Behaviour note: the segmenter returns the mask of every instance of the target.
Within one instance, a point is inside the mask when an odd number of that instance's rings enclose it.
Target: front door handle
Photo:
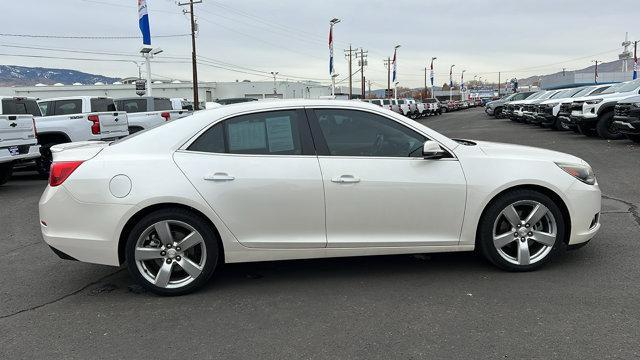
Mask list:
[[[216,173],[208,175],[204,177],[204,180],[213,181],[231,181],[235,179],[235,177],[231,176],[224,172],[216,172]]]
[[[353,175],[342,175],[332,179],[331,181],[337,183],[356,183],[360,182],[360,178],[358,178]]]

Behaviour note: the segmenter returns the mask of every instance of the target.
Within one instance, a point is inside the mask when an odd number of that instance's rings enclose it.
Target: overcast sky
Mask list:
[[[335,27],[335,65],[340,80],[349,73],[342,50],[350,45],[368,50],[368,64],[364,75],[373,82],[372,88],[386,87],[386,72],[382,59],[392,55],[394,45],[401,44],[398,54],[398,77],[401,86],[422,86],[424,69],[431,57],[435,55],[436,84],[448,81],[449,66],[455,63],[454,74],[458,80],[461,69],[466,69],[465,80],[477,75],[492,81],[497,81],[497,71],[502,71],[502,80],[512,77],[522,78],[533,75],[586,67],[594,59],[607,61],[616,59],[626,30],[632,40],[640,38],[637,0],[594,1],[582,0],[491,1],[487,0],[448,1],[368,0],[242,1],[204,0],[195,7],[199,22],[199,36],[197,40],[199,55],[233,65],[234,69],[252,73],[248,74],[212,67],[218,62],[199,65],[200,81],[267,80],[268,76],[260,72],[278,71],[286,76],[328,81],[328,21],[335,16],[343,21]],[[136,0],[21,0],[3,2],[2,33],[18,34],[80,36],[139,36]],[[13,57],[8,54],[119,60],[137,60],[141,39],[102,40],[50,39],[0,36],[0,64],[68,68],[115,77],[137,76],[137,66],[132,62]],[[190,59],[191,45],[189,37],[153,38],[153,45],[165,50],[157,59],[168,63],[154,63],[152,71],[158,78],[189,79],[191,75]],[[189,33],[189,21],[173,0],[148,0],[152,35],[174,35]],[[68,49],[76,52],[29,49],[23,46]],[[111,52],[119,55],[109,56],[88,52]]]

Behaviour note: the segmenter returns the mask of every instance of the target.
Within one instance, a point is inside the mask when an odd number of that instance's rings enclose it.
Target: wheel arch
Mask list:
[[[149,214],[162,209],[183,209],[194,213],[199,216],[208,223],[212,230],[215,232],[219,248],[219,257],[220,264],[224,264],[225,260],[224,249],[223,243],[221,239],[221,235],[218,229],[208,216],[197,209],[183,204],[171,202],[166,202],[164,203],[158,203],[150,205],[139,210],[128,219],[120,233],[118,241],[118,260],[120,264],[124,264],[126,261],[126,244],[128,235],[137,222],[144,217]]]
[[[607,103],[602,105],[598,110],[598,111],[597,115],[600,116],[608,112],[612,112],[614,111],[616,102],[610,102],[612,103]]]
[[[57,141],[60,141],[56,143],[62,143],[71,142],[71,141],[68,135],[63,132],[56,131],[52,131],[50,132],[44,132],[40,133],[40,132],[37,133],[38,139],[40,143],[53,143]]]
[[[492,197],[491,200],[486,203],[480,216],[477,221],[476,226],[475,246],[478,247],[478,243],[480,227],[480,223],[484,217],[487,210],[497,199],[506,193],[519,190],[532,190],[543,194],[549,197],[559,207],[564,220],[566,229],[563,240],[564,244],[568,244],[571,233],[571,218],[569,210],[565,202],[560,195],[559,195],[553,190],[544,186],[532,184],[522,184],[509,187],[499,192]]]

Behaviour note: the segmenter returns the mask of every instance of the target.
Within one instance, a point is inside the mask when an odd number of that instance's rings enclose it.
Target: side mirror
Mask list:
[[[446,153],[437,142],[430,140],[428,140],[424,143],[423,148],[423,158],[426,159],[439,159],[444,157]]]

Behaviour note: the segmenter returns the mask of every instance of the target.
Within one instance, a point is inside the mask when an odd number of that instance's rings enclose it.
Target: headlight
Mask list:
[[[595,175],[591,167],[587,165],[575,164],[560,163],[556,163],[561,169],[570,175],[586,184],[594,185],[596,181]]]
[[[552,108],[558,105],[558,103],[548,103],[547,106]]]
[[[587,104],[592,105],[597,104],[603,101],[603,99],[596,99],[592,100],[588,100],[584,102]]]
[[[633,106],[638,107],[640,108],[640,102],[635,102],[637,103],[633,103]]]

